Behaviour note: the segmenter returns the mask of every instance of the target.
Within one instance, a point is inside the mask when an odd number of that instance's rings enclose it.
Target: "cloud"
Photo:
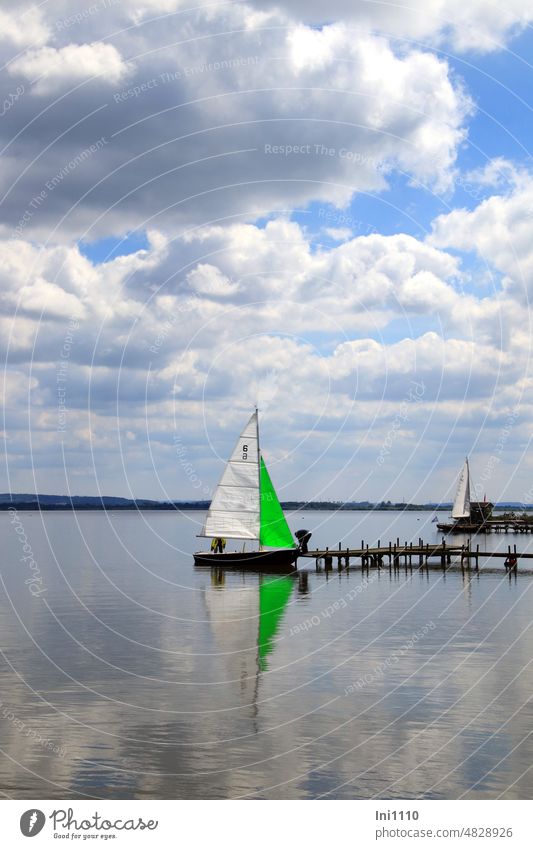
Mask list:
[[[143,481],[145,495],[162,495],[156,483],[149,484],[151,461],[147,446],[172,495],[193,496],[184,480],[178,493],[171,473],[173,437],[184,440],[199,476],[211,487],[218,468],[205,444],[223,445],[226,434],[237,430],[251,405],[260,400],[266,417],[270,459],[285,462],[276,473],[295,497],[323,451],[342,466],[357,447],[360,462],[377,469],[376,458],[396,416],[403,413],[397,450],[412,450],[426,438],[425,452],[448,440],[451,429],[458,427],[462,435],[455,448],[460,456],[467,436],[500,421],[531,390],[527,364],[528,335],[511,332],[505,345],[485,329],[494,320],[511,329],[519,311],[498,292],[485,298],[461,292],[462,272],[458,258],[406,235],[356,237],[327,251],[314,249],[302,227],[282,217],[263,226],[240,224],[202,228],[171,240],[152,234],[149,248],[95,267],[73,247],[41,247],[11,240],[1,244],[6,318],[0,318],[0,331],[18,384],[6,414],[10,453],[22,457],[26,436],[23,409],[27,401],[27,382],[32,380],[32,441],[36,465],[60,463],[53,440],[58,427],[58,385],[64,392],[67,424],[61,438],[74,472],[89,460],[84,454],[89,433],[104,480],[111,473],[103,466],[121,450],[132,480]],[[341,476],[335,493],[350,494],[350,480]],[[117,433],[130,434],[120,445]],[[328,476],[317,474],[318,487]],[[423,437],[429,421],[432,434]],[[375,497],[382,484],[375,479]],[[423,315],[426,329],[416,324]],[[205,415],[207,431],[200,430]],[[427,330],[428,319],[437,325]],[[18,310],[14,325],[10,314]]]
[[[324,229],[324,233],[329,236],[332,240],[340,242],[343,241],[347,241],[352,235],[352,230],[349,228],[342,228],[328,227]]]
[[[251,221],[271,210],[304,206],[317,199],[343,208],[358,191],[383,192],[395,169],[440,191],[452,185],[458,148],[464,140],[472,102],[460,85],[452,80],[447,63],[434,54],[418,49],[396,51],[386,40],[370,35],[355,35],[346,24],[335,24],[318,31],[274,14],[259,22],[246,5],[216,7],[191,17],[165,17],[103,41],[73,45],[74,25],[55,34],[67,44],[32,50],[11,62],[6,92],[15,74],[34,80],[41,115],[35,122],[35,97],[23,96],[5,116],[1,134],[11,166],[3,175],[2,224],[13,231],[36,193],[56,174],[97,139],[106,138],[105,148],[64,180],[27,224],[27,233],[38,239],[97,238],[147,226],[169,231],[234,215]],[[96,37],[102,16],[93,15],[89,22]]]
[[[199,263],[187,276],[187,282],[192,289],[199,295],[217,296],[225,298],[235,294],[238,290],[238,284],[234,283],[221,273],[219,269],[211,265],[204,263]]]
[[[530,177],[501,157],[461,175],[457,160],[466,138],[474,101],[435,45],[451,44],[458,50],[492,50],[494,38],[508,38],[528,20],[529,12],[514,2],[496,17],[488,3],[459,4],[456,0],[399,8],[334,0],[324,22],[323,4],[202,4],[165,0],[96,4],[58,0],[27,16],[27,35],[15,23],[16,3],[7,3],[3,41],[0,197],[0,345],[11,371],[5,424],[15,487],[32,463],[46,473],[44,490],[61,488],[64,448],[75,484],[91,473],[90,443],[104,489],[117,480],[113,465],[120,453],[139,495],[163,497],[157,474],[171,496],[197,496],[186,479],[177,482],[174,437],[182,438],[202,481],[214,484],[216,462],[256,401],[264,408],[266,438],[284,494],[298,497],[329,486],[331,498],[352,494],[354,474],[346,465],[357,452],[358,467],[372,470],[365,497],[381,497],[390,480],[375,461],[396,418],[406,410],[395,446],[395,458],[413,457],[413,469],[429,463],[452,438],[447,463],[454,464],[475,441],[489,457],[495,431],[518,404],[525,421],[513,431],[525,441],[532,412],[522,400],[530,395],[529,336],[523,314],[532,273],[528,217],[533,205]],[[425,190],[445,193],[464,180],[493,194],[473,210],[456,210],[437,219],[426,241],[390,228],[391,236],[350,224],[377,200],[392,211],[397,199],[427,208]],[[149,248],[97,265],[87,261],[75,244],[147,230]],[[66,427],[59,431],[61,398],[66,399]],[[311,236],[323,224],[328,246]],[[490,272],[482,282],[476,251]],[[422,396],[411,397],[415,382]]]
[[[510,356],[492,346],[483,346],[474,341],[450,338],[446,339],[434,332],[428,332],[414,339],[407,339],[388,345],[371,340],[361,340],[344,343],[335,350],[340,367],[339,377],[346,368],[349,375],[355,367],[358,371],[364,394],[370,398],[395,396],[394,382],[407,387],[406,377],[420,385],[419,400],[445,401],[451,398],[472,400],[491,392],[498,375],[503,370],[510,376],[516,366]]]
[[[14,76],[22,76],[32,83],[32,92],[41,95],[53,94],[61,89],[74,87],[80,81],[100,78],[106,85],[113,86],[119,85],[127,73],[127,67],[118,51],[113,45],[95,42],[90,44],[70,44],[59,49],[46,47],[28,51],[12,62],[9,67],[9,73]]]
[[[407,235],[384,236],[377,234],[352,238],[328,250],[316,250],[301,226],[282,217],[261,226],[246,224],[204,227],[170,241],[152,232],[150,248],[95,267],[73,247],[39,248],[19,239],[0,242],[1,282],[6,312],[17,310],[20,317],[37,318],[42,307],[44,321],[77,315],[91,333],[100,333],[98,346],[89,356],[98,364],[129,363],[130,357],[146,366],[150,346],[156,348],[158,363],[166,365],[194,339],[193,350],[212,348],[256,333],[286,333],[303,339],[320,331],[324,340],[366,332],[382,337],[390,323],[399,320],[415,324],[421,316],[432,321],[441,335],[451,334],[502,347],[500,326],[510,324],[512,304],[496,292],[493,297],[478,297],[462,290],[463,273],[457,257]],[[122,350],[123,338],[127,338],[127,351]],[[159,329],[166,321],[167,329],[162,335]],[[33,354],[39,360],[40,343]]]
[[[502,194],[496,194],[484,200],[474,210],[458,209],[446,215],[439,216],[433,224],[432,233],[428,241],[435,246],[475,252],[490,266],[503,274],[503,287],[506,294],[524,303],[530,303],[533,296],[533,248],[531,240],[531,225],[533,213],[533,180],[530,173],[514,171],[509,189]],[[481,179],[493,184],[502,173],[509,173],[509,168],[503,169],[499,163],[496,169],[493,164],[481,174]]]
[[[458,0],[411,0],[408,5],[384,5],[363,0],[333,0],[325,6],[321,0],[249,0],[258,9],[284,9],[292,16],[309,24],[321,25],[333,20],[348,21],[360,28],[380,32],[389,36],[428,41],[434,44],[447,43],[460,52],[472,50],[483,52],[501,49],[506,41],[527,27],[533,19],[531,4],[525,0],[510,0],[503,9],[499,4],[485,0],[472,0],[468,3],[463,3]]]
[[[17,47],[37,46],[46,43],[52,33],[43,18],[43,10],[36,7],[30,7],[21,9],[19,4],[14,11],[0,10],[0,41],[6,41]]]

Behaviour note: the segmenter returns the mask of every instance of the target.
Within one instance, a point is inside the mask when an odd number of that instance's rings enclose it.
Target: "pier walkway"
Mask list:
[[[510,556],[516,560],[533,559],[533,552],[516,553],[516,545],[507,547],[507,551],[481,551],[478,543],[474,549],[467,545],[459,545],[447,544],[445,540],[440,543],[424,543],[421,538],[417,543],[401,543],[398,538],[394,543],[390,542],[384,546],[379,539],[377,546],[370,546],[362,540],[360,548],[343,547],[340,542],[337,548],[330,548],[311,550],[304,554],[298,554],[299,558],[315,558],[317,570],[320,565],[319,561],[323,561],[325,569],[332,569],[334,559],[338,569],[347,569],[358,566],[363,569],[376,568],[426,567],[437,566],[445,568],[453,562],[465,568],[474,568],[478,571],[480,558],[494,558],[506,560]]]

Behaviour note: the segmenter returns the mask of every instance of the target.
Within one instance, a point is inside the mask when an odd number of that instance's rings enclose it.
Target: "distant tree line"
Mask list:
[[[105,510],[109,511],[140,510],[176,511],[199,510],[208,510],[211,501],[157,501],[145,499],[131,499],[108,496],[68,496],[16,494],[0,494],[0,510],[8,510],[11,506],[21,511],[40,510],[44,511],[55,510]],[[377,502],[363,501],[359,502],[294,500],[281,502],[282,508],[287,511],[310,510],[337,511],[450,511],[451,503],[435,503],[415,504],[403,502],[381,501]],[[522,512],[526,507],[531,508],[533,505],[519,505],[513,502],[494,506],[496,510],[507,510],[511,507],[518,507],[520,512],[513,511],[504,513],[501,518],[516,518],[529,515]]]

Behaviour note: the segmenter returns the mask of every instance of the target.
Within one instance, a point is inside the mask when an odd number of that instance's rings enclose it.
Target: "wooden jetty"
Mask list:
[[[297,556],[315,559],[317,569],[319,569],[319,561],[323,561],[326,570],[332,569],[334,560],[339,570],[358,566],[363,569],[378,568],[398,569],[403,568],[426,568],[438,566],[445,569],[452,564],[452,557],[457,565],[469,569],[473,566],[478,571],[480,558],[514,559],[513,569],[516,570],[517,560],[533,559],[533,552],[517,553],[516,545],[507,547],[507,551],[481,551],[478,543],[474,549],[469,544],[464,545],[450,545],[443,539],[441,543],[424,543],[420,537],[418,543],[408,542],[401,543],[398,537],[396,542],[382,545],[379,539],[377,546],[370,546],[362,540],[359,548],[344,547],[340,541],[337,548],[317,549]]]

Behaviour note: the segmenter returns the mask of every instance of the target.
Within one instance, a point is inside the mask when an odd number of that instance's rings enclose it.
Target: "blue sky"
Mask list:
[[[142,232],[134,232],[119,236],[112,236],[89,243],[80,242],[79,247],[80,253],[89,259],[91,263],[96,265],[111,261],[119,256],[127,256],[136,252],[147,249],[149,245],[146,233]]]

